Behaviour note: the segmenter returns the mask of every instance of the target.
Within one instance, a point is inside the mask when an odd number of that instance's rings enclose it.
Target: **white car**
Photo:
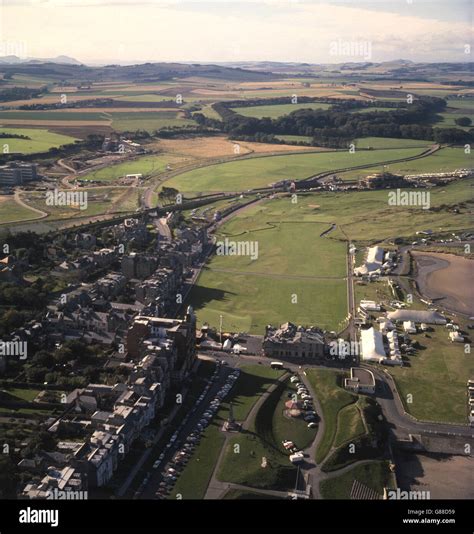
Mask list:
[[[316,428],[317,426],[317,425],[313,420],[311,423],[310,421],[307,425],[308,428]]]

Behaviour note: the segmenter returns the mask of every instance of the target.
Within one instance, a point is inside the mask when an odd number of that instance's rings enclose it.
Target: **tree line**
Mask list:
[[[437,114],[445,110],[447,104],[444,99],[435,97],[422,97],[410,104],[382,103],[338,102],[328,110],[314,109],[298,109],[291,113],[274,119],[268,118],[245,117],[234,112],[231,108],[240,106],[240,101],[214,104],[214,108],[220,115],[223,120],[216,120],[195,112],[193,117],[200,126],[221,130],[236,139],[254,141],[281,142],[276,136],[283,135],[293,135],[310,137],[313,145],[341,148],[347,147],[356,137],[388,137],[414,139],[425,139],[440,143],[466,144],[474,140],[474,129],[467,131],[457,128],[438,128],[431,126],[437,119]],[[388,111],[368,111],[364,113],[352,113],[355,109],[381,106],[394,108]]]

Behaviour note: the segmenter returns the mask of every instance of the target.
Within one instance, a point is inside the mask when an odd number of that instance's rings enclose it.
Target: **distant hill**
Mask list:
[[[85,81],[94,82],[107,80],[108,81],[153,82],[168,80],[175,78],[200,77],[240,81],[256,81],[274,78],[274,73],[247,70],[239,67],[229,67],[217,65],[169,63],[148,63],[128,66],[114,65],[95,67],[83,65],[71,58],[64,56],[59,56],[60,61],[32,60],[6,63],[0,59],[0,72],[10,75],[21,74],[39,77],[44,76],[61,80],[66,80],[70,83]]]
[[[0,57],[0,64],[10,64],[14,65],[19,64],[32,64],[53,63],[62,64],[77,65],[81,65],[81,62],[73,58],[63,55],[58,56],[54,58],[21,58],[17,56],[13,55],[6,56]]]

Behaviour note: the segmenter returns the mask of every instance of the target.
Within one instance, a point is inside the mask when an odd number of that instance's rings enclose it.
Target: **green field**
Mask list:
[[[311,369],[306,371],[313,390],[321,406],[324,423],[324,432],[323,437],[319,443],[316,452],[316,463],[321,463],[327,456],[334,444],[338,430],[339,423],[338,418],[343,408],[357,401],[357,396],[341,388],[343,373],[328,369]],[[354,428],[357,429],[357,424],[354,424]],[[342,437],[346,438],[346,434]]]
[[[129,174],[141,174],[145,177],[162,172],[166,169],[167,164],[171,161],[170,157],[154,155],[146,155],[132,160],[128,160],[120,163],[99,169],[85,175],[81,176],[81,180],[105,182],[112,182]]]
[[[193,120],[183,118],[181,113],[173,111],[153,111],[151,112],[114,112],[110,114],[112,117],[112,127],[117,131],[134,131],[139,130],[152,131],[170,127],[181,126],[186,126],[196,124]]]
[[[298,103],[294,104],[290,103],[286,104],[262,105],[258,106],[242,107],[232,108],[232,110],[242,116],[260,118],[266,117],[273,118],[277,118],[281,116],[287,115],[299,109],[313,109],[326,110],[331,108],[331,104],[315,102],[313,103]]]
[[[463,168],[471,168],[473,165],[473,154],[466,154],[463,148],[457,148],[445,147],[426,157],[411,161],[386,165],[385,170],[390,172],[402,174],[412,174],[430,172],[445,172]],[[381,164],[380,168],[368,168],[345,172],[339,176],[343,179],[353,179],[364,176],[375,172],[379,172],[383,170]],[[383,151],[375,151],[374,154],[379,154]]]
[[[168,95],[152,94],[154,93],[148,94],[149,93],[144,94],[140,93],[141,94],[129,94],[126,96],[121,96],[115,100],[122,101],[145,102],[156,102],[169,101],[173,101],[173,97]]]
[[[398,108],[384,107],[366,107],[368,108],[358,109],[354,110],[353,113],[366,113],[381,112],[385,112],[394,111]]]
[[[45,129],[25,128],[6,128],[0,128],[0,134],[14,134],[28,136],[31,139],[5,138],[0,138],[0,145],[2,148],[2,153],[6,153],[6,147],[9,153],[16,153],[29,154],[33,153],[44,152],[53,147],[58,147],[66,144],[73,143],[76,139],[69,136],[53,133]]]
[[[384,138],[382,137],[367,137],[365,138],[356,138],[353,142],[357,148],[371,148],[375,149],[394,148],[411,148],[416,147],[423,148],[433,144],[433,141],[413,139]]]
[[[107,121],[108,119],[107,115],[103,112],[91,111],[78,112],[74,111],[58,111],[49,110],[45,111],[0,111],[0,119],[7,119],[41,121],[82,121]]]
[[[239,191],[260,187],[265,187],[272,183],[286,179],[300,179],[309,177],[318,173],[360,165],[372,164],[402,158],[414,156],[422,152],[422,149],[409,148],[397,150],[357,151],[353,154],[348,151],[337,151],[261,157],[257,157],[205,167],[187,172],[173,178],[166,182],[166,186],[173,187],[182,192],[198,194],[202,192]]]
[[[335,220],[338,225],[337,229],[329,235],[333,238],[342,239],[347,237],[355,241],[367,241],[397,237],[414,236],[416,231],[425,228],[441,229],[447,231],[472,228],[472,216],[468,205],[462,205],[472,199],[472,190],[473,178],[456,182],[444,187],[430,189],[430,204],[433,209],[427,210],[414,206],[388,206],[388,190],[368,191],[345,193],[322,193],[299,196],[298,208],[300,212],[297,217],[299,221],[306,213],[312,213],[313,220],[328,221]],[[459,206],[459,214],[453,215],[450,206]],[[310,207],[316,204],[320,207],[316,209]]]
[[[466,115],[474,114],[474,99],[462,99],[448,99],[447,102],[449,108],[454,108],[459,110],[463,110]]]
[[[39,217],[39,214],[21,205],[17,204],[12,194],[7,196],[0,196],[0,224],[31,219],[35,219]]]
[[[464,353],[464,344],[450,342],[447,329],[438,325],[429,335],[428,339],[421,333],[411,337],[425,347],[414,355],[409,356],[409,367],[388,369],[395,381],[406,410],[415,417],[422,420],[458,423],[466,423],[467,415],[466,381],[474,375],[474,367],[470,355]],[[412,395],[412,403],[407,402],[408,395]],[[433,394],[433,384],[436,384],[436,395]]]
[[[433,127],[440,128],[457,128],[462,129],[466,131],[474,127],[474,118],[471,114],[471,110],[465,109],[458,109],[447,108],[447,111],[439,114],[440,119],[433,124]],[[466,116],[471,118],[472,124],[466,127],[456,124],[455,120]]]
[[[288,198],[270,200],[247,209],[224,225],[217,236],[218,240],[250,241],[258,245],[258,258],[253,260],[247,256],[214,255],[202,272],[190,295],[190,301],[197,313],[199,323],[207,322],[215,326],[219,321],[219,316],[223,315],[224,329],[232,331],[244,331],[262,334],[267,324],[280,324],[289,320],[297,324],[311,325],[316,324],[324,328],[334,329],[346,315],[345,244],[327,237],[320,237],[321,233],[331,227],[329,223],[316,223],[310,209],[303,211],[299,204],[293,205]],[[278,284],[279,291],[273,291],[274,285]]]
[[[320,486],[321,494],[324,499],[350,499],[350,494],[354,479],[368,487],[376,491],[382,498],[384,487],[392,487],[392,483],[393,476],[389,469],[388,462],[384,461],[375,461],[366,464],[357,466],[342,475],[323,480]]]

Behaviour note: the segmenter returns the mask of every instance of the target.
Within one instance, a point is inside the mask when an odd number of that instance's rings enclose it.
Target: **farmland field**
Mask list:
[[[31,128],[0,128],[0,134],[7,134],[12,133],[18,135],[24,135],[31,139],[5,138],[0,138],[0,145],[3,147],[8,144],[8,153],[18,153],[27,154],[40,152],[44,152],[53,147],[58,147],[65,144],[73,143],[76,139],[73,137],[54,133],[47,130]]]
[[[195,124],[192,119],[188,119],[183,117],[181,112],[173,111],[160,111],[138,112],[128,111],[126,112],[114,112],[111,114],[112,118],[112,127],[117,131],[130,131],[143,130],[150,131],[157,130],[164,128],[179,126],[185,126]]]
[[[80,112],[47,110],[49,111],[0,111],[0,123],[2,119],[11,120],[20,120],[43,121],[107,121],[108,119],[105,113],[93,111],[84,111]]]
[[[249,117],[264,118],[262,117],[276,118],[293,112],[299,109],[320,109],[325,110],[330,108],[331,104],[315,102],[311,103],[307,103],[264,105],[232,108],[233,111],[244,116]]]

